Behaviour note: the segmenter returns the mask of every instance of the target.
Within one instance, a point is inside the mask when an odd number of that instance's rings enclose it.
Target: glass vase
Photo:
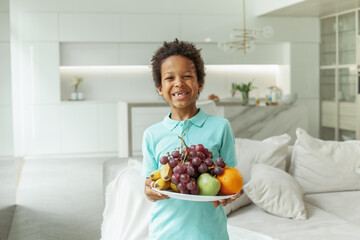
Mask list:
[[[245,105],[247,105],[249,100],[249,92],[241,91],[242,99],[242,103]]]

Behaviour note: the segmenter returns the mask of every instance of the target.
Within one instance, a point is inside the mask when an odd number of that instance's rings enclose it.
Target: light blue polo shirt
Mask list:
[[[235,167],[237,163],[234,136],[228,120],[220,117],[206,114],[203,110],[199,109],[199,111],[193,118],[182,121],[177,121],[170,118],[171,113],[165,117],[163,121],[150,126],[144,133],[142,146],[143,160],[143,167],[142,172],[143,176],[148,177],[152,171],[159,169],[162,166],[159,161],[160,157],[165,156],[167,152],[171,153],[176,148],[181,146],[181,141],[178,137],[186,131],[183,138],[188,146],[202,144],[213,153],[213,160],[219,157],[223,157],[228,167]],[[224,210],[222,206],[215,208],[211,202],[199,202],[174,199],[169,199],[157,201],[153,209],[150,225],[150,234],[149,239],[154,240],[172,239],[201,240],[225,240],[229,239],[227,231],[227,219]]]

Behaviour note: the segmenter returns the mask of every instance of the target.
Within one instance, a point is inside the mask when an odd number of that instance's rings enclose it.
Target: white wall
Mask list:
[[[315,85],[318,80],[316,73],[317,65],[313,66],[296,58],[304,50],[311,59],[318,59],[318,53],[312,51],[319,42],[319,28],[318,19],[306,18],[255,18],[254,3],[249,1],[248,19],[249,27],[263,27],[270,24],[274,29],[275,33],[271,39],[259,39],[256,44],[257,48],[255,52],[244,56],[240,53],[226,54],[216,47],[216,41],[227,40],[232,28],[241,25],[241,1],[232,0],[211,2],[203,0],[194,2],[189,0],[179,2],[159,1],[142,1],[135,4],[131,1],[96,0],[88,1],[44,1],[38,0],[29,2],[16,0],[11,3],[12,46],[13,62],[22,63],[13,66],[13,106],[19,110],[14,113],[15,139],[15,155],[100,152],[105,153],[115,152],[117,144],[113,145],[117,135],[110,135],[109,139],[100,137],[116,128],[116,123],[107,129],[101,127],[106,120],[98,120],[104,107],[108,118],[112,117],[111,109],[115,106],[107,106],[106,97],[103,102],[63,103],[60,99],[67,99],[69,82],[73,73],[64,73],[57,68],[63,64],[73,64],[77,61],[88,61],[92,64],[110,61],[125,65],[147,65],[154,49],[164,40],[171,40],[177,37],[181,39],[195,42],[202,48],[206,64],[281,64],[280,73],[274,74],[261,73],[254,78],[263,78],[272,85],[274,81],[286,85],[289,90],[298,89],[303,89],[303,79],[311,78]],[[250,80],[251,73],[209,71],[206,87],[202,97],[216,90],[224,97],[231,81]],[[145,90],[153,89],[151,78],[146,72],[137,75],[134,79],[119,80],[116,85],[111,84],[111,95],[116,95],[115,87],[120,87],[129,94],[125,97],[140,99],[145,95],[132,83],[141,79]],[[88,82],[97,81],[97,85],[92,85],[94,89],[86,89],[90,98],[96,100],[98,93],[106,92],[106,83],[112,83],[118,76],[111,75],[102,76],[98,73],[87,76]],[[93,47],[87,48],[86,44],[104,44],[108,46],[118,48],[118,52],[107,51],[104,56]],[[83,59],[76,59],[76,51],[83,51],[87,53],[89,49],[93,49],[97,58]],[[305,91],[299,91],[299,98],[316,100],[316,95],[307,96]],[[215,42],[205,43],[204,38],[210,38]],[[305,71],[291,71],[296,67]],[[51,135],[46,133],[46,129],[51,130]],[[24,91],[25,85],[30,90]],[[187,3],[193,6],[189,9]],[[102,87],[103,91],[96,91]],[[85,82],[82,87],[86,88]]]
[[[10,61],[10,48],[9,13],[5,11],[6,4],[5,1],[1,1],[0,12],[0,70],[0,134],[0,156],[12,156],[14,152],[13,151],[13,133],[12,110],[11,84]]]
[[[291,92],[294,92],[298,94],[298,103],[306,105],[308,109],[309,123],[309,131],[313,136],[318,137],[319,131],[319,124],[320,120],[319,107],[320,107],[319,100],[320,100],[319,96],[320,92],[319,87],[319,54],[320,52],[318,43],[292,43],[291,46]]]
[[[16,191],[16,178],[15,159],[11,156],[14,154],[13,147],[13,127],[12,108],[10,62],[10,46],[9,1],[5,0],[0,0],[0,197],[0,239],[7,239],[13,217],[14,209],[15,211]]]

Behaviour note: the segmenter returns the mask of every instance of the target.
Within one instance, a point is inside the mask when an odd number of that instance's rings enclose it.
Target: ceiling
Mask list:
[[[353,9],[360,8],[360,0],[307,0],[302,2],[286,7],[267,13],[261,16],[291,17],[320,17],[336,13],[342,12]]]

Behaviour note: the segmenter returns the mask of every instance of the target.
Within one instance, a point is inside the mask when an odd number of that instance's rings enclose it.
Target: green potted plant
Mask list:
[[[253,86],[253,80],[247,83],[236,84],[234,83],[233,82],[231,91],[233,95],[234,95],[236,91],[240,91],[240,92],[242,96],[242,101],[244,105],[248,104],[249,98],[249,92],[257,87]]]

